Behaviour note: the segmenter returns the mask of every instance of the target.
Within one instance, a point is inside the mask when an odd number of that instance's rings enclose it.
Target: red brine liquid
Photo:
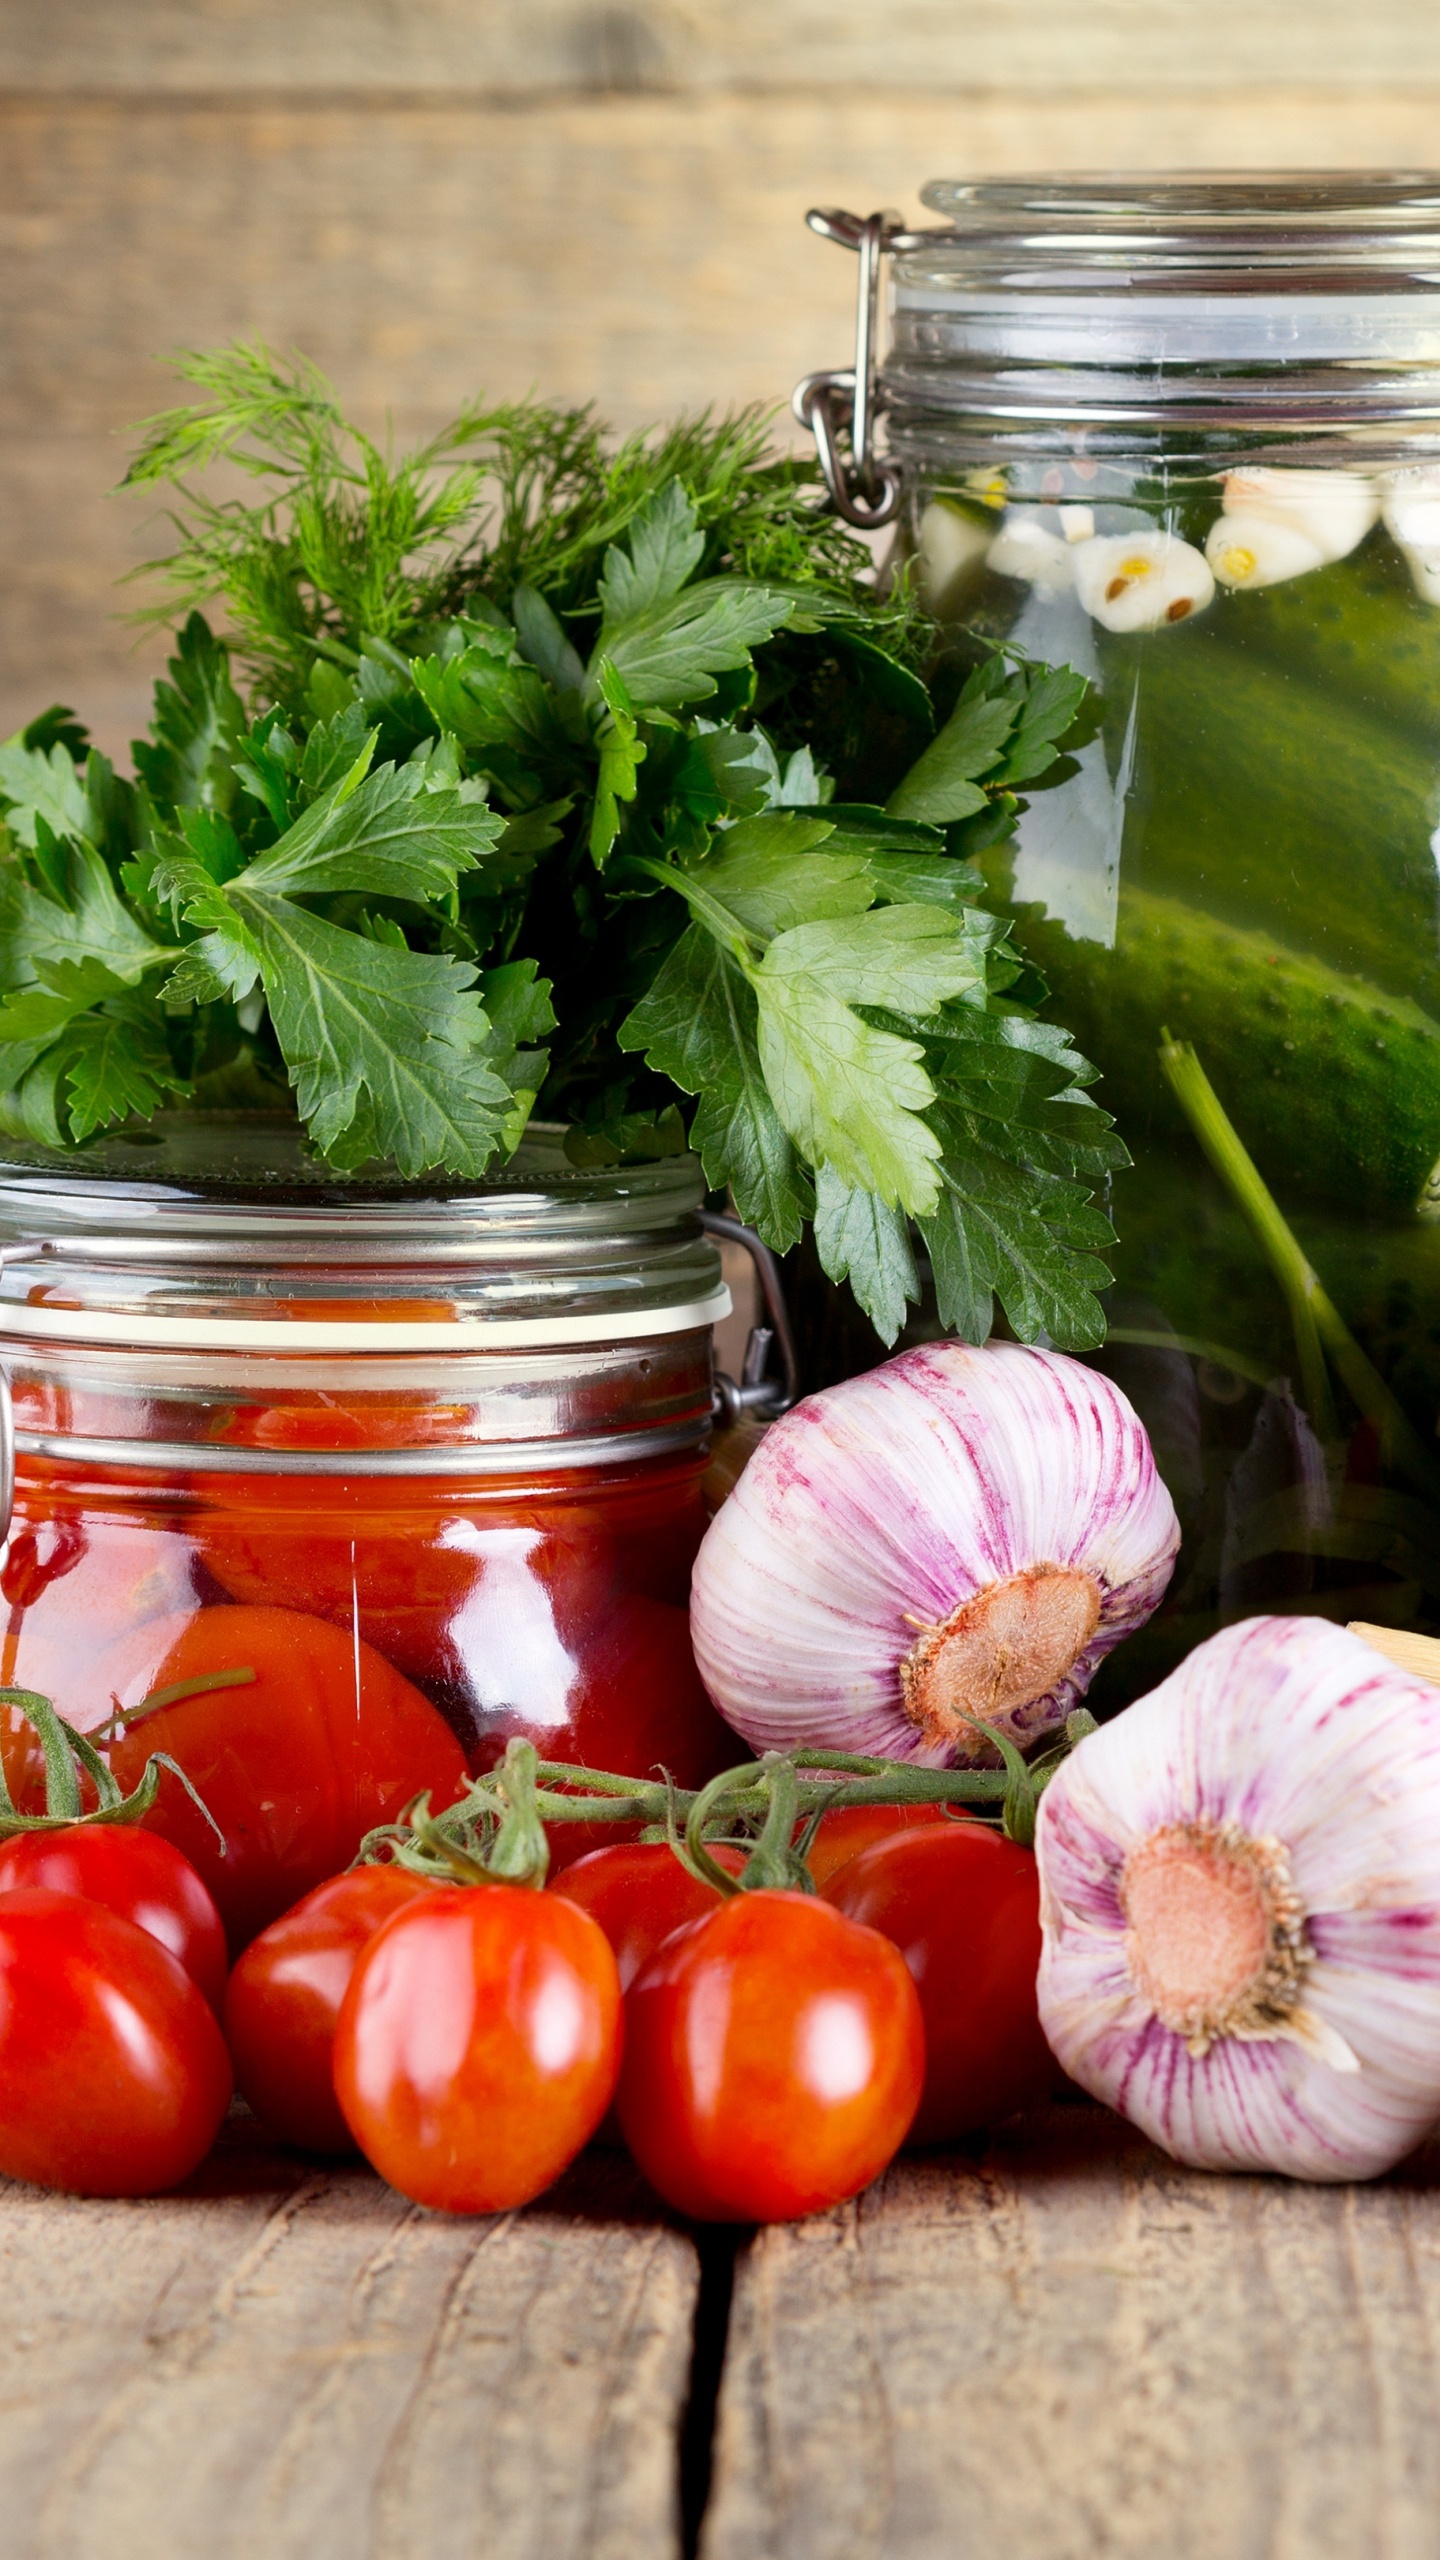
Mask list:
[[[740,1753],[699,1683],[687,1631],[690,1568],[705,1526],[701,1452],[627,1467],[506,1482],[484,1476],[233,1474],[199,1467],[158,1490],[155,1473],[22,1459],[9,1559],[0,1582],[5,1608],[0,1684],[41,1690],[75,1726],[101,1739],[118,1777],[133,1785],[151,1751],[169,1752],[193,1781],[225,1837],[225,1852],[176,1779],[165,1775],[151,1821],[200,1866],[237,1945],[351,1858],[366,1828],[395,1818],[422,1788],[438,1811],[523,1734],[545,1758],[698,1784]],[[426,1404],[298,1403],[232,1409],[221,1427],[231,1444],[290,1450],[453,1443],[455,1417]],[[11,1791],[30,1808],[43,1802],[43,1764],[28,1727],[9,1709],[0,1741]],[[184,1684],[191,1693],[133,1714],[147,1698]]]

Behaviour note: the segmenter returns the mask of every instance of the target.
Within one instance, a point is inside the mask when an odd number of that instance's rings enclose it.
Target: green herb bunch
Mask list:
[[[1099,1341],[1108,1225],[1091,1192],[1127,1156],[1086,1089],[1094,1071],[1033,1009],[1045,990],[983,898],[975,857],[1013,833],[1026,794],[1065,775],[1087,688],[1079,677],[994,651],[936,660],[935,635],[904,577],[877,594],[866,549],[820,508],[807,466],[769,451],[763,417],[703,418],[611,448],[591,413],[530,402],[473,411],[399,462],[347,425],[320,375],[244,346],[183,362],[201,400],[148,422],[127,481],[176,491],[164,611],[223,600],[228,641],[191,609],[126,782],[59,707],[0,747],[0,1127],[54,1149],[166,1108],[292,1108],[329,1162],[473,1179],[515,1148],[533,1109],[567,1124],[572,1158],[599,1165],[696,1147],[709,1180],[782,1252],[813,1218],[820,1259],[892,1341],[918,1288],[913,1233],[924,1241],[946,1326],[983,1340],[998,1295],[1016,1333],[1081,1348]],[[195,477],[220,462],[243,494],[215,497]]]

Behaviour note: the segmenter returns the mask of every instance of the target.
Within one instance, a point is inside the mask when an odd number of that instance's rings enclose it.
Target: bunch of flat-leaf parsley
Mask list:
[[[712,1183],[781,1251],[813,1220],[820,1259],[893,1341],[915,1289],[918,1228],[948,1328],[983,1340],[997,1293],[1017,1334],[1081,1348],[1099,1341],[1107,1227],[1091,1189],[1126,1157],[1069,1041],[1019,999],[1044,994],[982,896],[975,856],[1014,830],[1019,793],[1056,778],[1086,690],[1080,678],[996,653],[944,658],[904,578],[877,593],[866,550],[820,509],[805,466],[772,452],[753,413],[608,446],[590,414],[528,403],[475,411],[399,463],[345,424],[322,377],[253,347],[185,361],[201,401],[150,422],[128,480],[174,487],[177,546],[161,564],[171,606],[224,600],[228,642],[191,610],[126,782],[57,708],[0,749],[0,1127],[55,1149],[164,1109],[293,1108],[328,1161],[474,1179],[514,1148],[532,1110],[565,1122],[576,1161],[604,1164],[693,1144]],[[254,491],[216,498],[195,477],[219,460]]]

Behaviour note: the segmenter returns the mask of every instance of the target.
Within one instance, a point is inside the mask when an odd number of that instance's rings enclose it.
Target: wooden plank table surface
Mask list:
[[[660,2213],[624,2160],[597,2152],[528,2212],[467,2223],[411,2208],[358,2166],[318,2169],[264,2147],[242,2117],[185,2192],[145,2204],[83,2201],[0,2187],[0,2552],[14,2560],[605,2560],[1109,2560],[1440,2560],[1440,2147],[1377,2186],[1328,2190],[1183,2173],[1099,2110],[1076,2104],[958,2152],[907,2157],[860,2202],[797,2227],[695,2235]]]

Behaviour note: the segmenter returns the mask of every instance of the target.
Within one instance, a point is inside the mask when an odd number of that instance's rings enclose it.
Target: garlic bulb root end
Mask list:
[[[979,1727],[1010,1716],[1055,1692],[1089,1645],[1100,1621],[1103,1593],[1095,1576],[1082,1570],[1042,1563],[995,1583],[965,1601],[940,1624],[924,1630],[899,1667],[904,1711],[930,1745],[981,1747],[986,1739]]]
[[[1121,1891],[1128,1924],[1125,1945],[1131,1976],[1163,2025],[1183,2038],[1191,2054],[1199,2059],[1224,2035],[1259,2041],[1285,2032],[1301,1996],[1304,1972],[1314,1959],[1305,1937],[1303,1909],[1282,1844],[1276,1838],[1250,1838],[1237,1825],[1190,1821],[1162,1827],[1131,1850],[1124,1864]]]

